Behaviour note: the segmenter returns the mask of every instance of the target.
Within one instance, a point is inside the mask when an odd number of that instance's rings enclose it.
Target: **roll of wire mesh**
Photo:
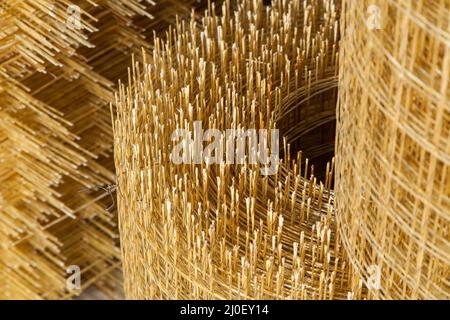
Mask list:
[[[265,298],[272,299],[330,299],[363,298],[365,294],[361,280],[355,277],[336,232],[332,189],[333,163],[330,156],[334,141],[334,119],[337,91],[338,31],[337,8],[333,0],[289,1],[273,0],[271,6],[264,6],[262,1],[225,2],[217,15],[213,4],[206,12],[200,24],[194,20],[181,21],[166,33],[166,40],[156,39],[151,54],[145,55],[143,67],[133,62],[128,85],[120,85],[113,122],[120,227],[126,296],[135,299]],[[228,162],[210,163],[203,157],[200,162],[190,163],[197,154],[189,155],[185,163],[177,164],[173,161],[173,151],[178,142],[172,138],[177,129],[192,132],[200,120],[203,130],[216,129],[222,132],[229,129],[281,129],[283,157],[273,175],[261,175],[262,163],[232,164]],[[308,154],[299,152],[296,146],[304,146],[317,163],[325,163],[321,174],[307,159]],[[189,136],[186,150],[198,151]],[[218,145],[228,145],[223,136],[218,136]],[[233,155],[233,149],[228,149],[227,156]]]
[[[336,163],[336,205],[339,230],[348,255],[357,272],[370,289],[370,297],[390,299],[422,299],[450,298],[450,244],[449,240],[450,200],[450,109],[449,105],[450,47],[450,1],[408,0],[353,1],[344,0],[342,4],[339,101],[337,128]]]

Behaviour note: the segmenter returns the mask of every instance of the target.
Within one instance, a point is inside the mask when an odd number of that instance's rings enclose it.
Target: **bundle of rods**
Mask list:
[[[0,4],[0,275],[0,299],[57,299],[74,297],[93,284],[109,297],[120,297],[121,282],[119,242],[115,204],[115,170],[112,157],[113,141],[109,103],[113,99],[118,79],[126,77],[130,59],[130,53],[143,47],[151,49],[149,42],[155,30],[164,29],[176,20],[176,14],[189,16],[192,5],[201,6],[206,4],[192,1],[161,0],[157,2],[138,0],[97,0],[93,1],[37,0],[2,0]],[[74,288],[67,285],[72,265],[81,270],[80,288]]]

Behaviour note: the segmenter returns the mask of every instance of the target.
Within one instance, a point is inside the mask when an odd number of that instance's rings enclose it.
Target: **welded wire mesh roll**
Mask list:
[[[332,153],[337,79],[337,42],[338,32],[337,13],[334,1],[276,1],[265,7],[261,1],[226,2],[216,14],[214,9],[208,10],[200,23],[193,20],[178,23],[167,35],[166,40],[155,40],[153,51],[145,58],[143,68],[133,63],[128,86],[121,86],[116,101],[117,110],[114,121],[116,166],[118,177],[119,216],[126,292],[128,298],[194,299],[199,298],[266,298],[323,299],[362,298],[364,294],[360,281],[354,277],[335,229],[332,185],[333,165],[320,158]],[[260,163],[246,163],[239,164],[173,163],[173,148],[179,143],[172,138],[176,128],[193,132],[196,121],[202,121],[203,129],[279,129],[290,147],[281,140],[282,160],[275,174],[262,176]],[[305,154],[295,153],[294,145],[306,147],[312,158],[324,163],[323,180],[319,183],[317,167],[311,170]],[[189,141],[187,149],[197,148]],[[227,141],[220,140],[225,147]]]
[[[369,285],[373,297],[393,299],[410,298],[450,298],[450,235],[450,108],[449,104],[450,48],[450,1],[408,0],[361,1],[343,0],[340,78],[336,157],[336,193],[338,226],[348,255],[364,282]]]

